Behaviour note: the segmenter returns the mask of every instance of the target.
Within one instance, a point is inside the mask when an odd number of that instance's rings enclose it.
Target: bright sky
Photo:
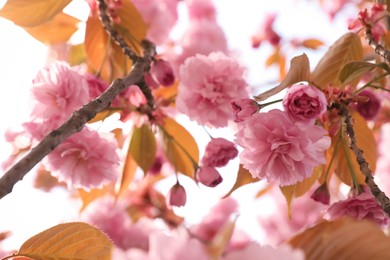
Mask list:
[[[319,15],[314,1],[281,0],[270,1],[240,0],[242,1],[215,0],[219,16],[219,22],[224,29],[229,40],[230,47],[242,58],[243,62],[248,68],[248,74],[249,82],[255,85],[260,85],[278,77],[275,72],[263,72],[263,65],[269,48],[254,50],[250,48],[250,38],[255,31],[265,13],[272,11],[282,12],[277,24],[277,30],[289,36],[297,37],[301,36],[318,37],[329,44],[346,31],[342,19],[338,19],[333,27],[318,26],[314,24],[328,25],[328,17]],[[0,96],[0,161],[4,160],[10,153],[9,146],[5,144],[2,135],[7,128],[17,129],[20,124],[28,120],[29,112],[31,108],[29,86],[37,71],[45,65],[46,59],[46,47],[32,38],[22,29],[15,26],[7,20],[0,18],[0,86],[3,90]],[[77,207],[69,202],[67,193],[60,190],[57,192],[48,194],[31,188],[32,173],[22,181],[18,183],[14,189],[13,193],[0,200],[0,231],[13,231],[13,236],[3,243],[4,248],[16,249],[29,237],[45,229],[73,218],[77,216]],[[207,212],[207,201],[210,205],[217,201],[218,197],[212,189],[203,189],[200,193],[196,191],[188,196],[192,200],[199,200],[188,203],[199,206],[198,216],[189,216],[190,220],[194,221]],[[84,12],[86,6],[84,0],[76,0],[70,11],[80,10],[79,6]],[[316,63],[321,56],[307,52],[312,63]],[[243,206],[243,211],[253,212],[252,204]],[[255,221],[242,213],[241,220],[246,222]],[[250,199],[254,192],[239,195]],[[212,131],[213,136],[222,136],[221,131]],[[232,180],[226,182],[225,190],[233,184]],[[236,171],[237,163],[230,168]],[[0,7],[6,1],[0,0]],[[79,18],[86,17],[83,12]]]

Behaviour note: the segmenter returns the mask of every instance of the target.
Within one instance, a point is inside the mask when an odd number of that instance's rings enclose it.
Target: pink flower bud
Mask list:
[[[215,187],[221,183],[223,179],[222,178],[218,171],[215,168],[207,166],[204,166],[200,168],[197,175],[197,180],[204,185],[210,187]]]
[[[171,187],[167,198],[169,205],[174,206],[180,207],[185,205],[186,203],[186,192],[183,186],[182,186],[178,183]]]
[[[145,82],[150,88],[155,89],[159,87],[159,83],[156,82],[149,72],[145,72],[144,74],[144,78]]]
[[[205,150],[205,154],[202,160],[202,164],[205,166],[214,167],[222,167],[226,165],[229,161],[229,160],[233,159],[238,155],[238,151],[236,147],[235,148],[235,144],[223,138],[213,138],[207,145]]]
[[[156,82],[163,86],[171,86],[175,81],[175,76],[173,70],[171,66],[167,61],[162,60],[158,60],[154,62],[153,62],[151,66],[150,73]]]
[[[231,100],[231,105],[233,110],[234,116],[234,121],[237,122],[241,122],[255,113],[257,113],[260,109],[260,107],[257,102],[251,99],[243,98],[245,99],[240,99],[236,98],[236,99]]]
[[[381,105],[380,101],[376,95],[371,90],[367,89],[365,89],[358,94],[358,96],[367,97],[369,101],[365,102],[358,102],[356,106],[357,111],[367,120],[371,120],[375,118],[377,115],[381,107]]]
[[[137,85],[132,85],[128,88],[128,92],[130,104],[136,107],[140,107],[141,105],[145,105],[147,101],[145,96]]]
[[[324,204],[329,205],[330,201],[330,196],[329,191],[327,187],[326,183],[324,183],[314,191],[314,192],[311,196],[312,199],[316,201],[320,202]]]

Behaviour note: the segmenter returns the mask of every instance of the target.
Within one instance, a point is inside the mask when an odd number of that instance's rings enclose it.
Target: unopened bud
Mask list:
[[[151,66],[150,73],[156,82],[163,86],[172,86],[175,81],[175,76],[173,70],[171,66],[167,61],[162,60],[158,60],[154,62],[153,62]]]
[[[312,199],[316,201],[320,202],[324,204],[329,205],[330,201],[330,196],[329,191],[327,187],[326,183],[324,183],[314,191],[314,192],[311,196]]]
[[[180,207],[185,205],[186,203],[186,192],[183,186],[182,186],[178,183],[171,187],[171,189],[168,194],[168,201],[169,205],[174,206]]]
[[[223,179],[219,173],[215,168],[206,166],[202,166],[199,170],[197,174],[197,180],[204,185],[210,187],[215,187],[221,183]]]

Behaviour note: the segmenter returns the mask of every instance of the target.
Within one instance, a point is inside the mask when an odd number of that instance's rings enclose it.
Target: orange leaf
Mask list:
[[[72,223],[67,223],[58,225],[44,231],[28,239],[21,247],[18,253],[13,256],[24,256],[38,260],[56,259],[93,260],[107,260],[111,259],[112,242],[103,232],[88,224],[80,222],[76,222]]]
[[[278,64],[281,57],[281,55],[279,51],[280,51],[280,48],[275,48],[274,52],[266,59],[265,66],[267,68],[271,66],[271,65]]]
[[[86,55],[84,47],[84,44],[79,44],[75,45],[72,45],[70,49],[69,60],[69,64],[72,66],[80,65],[81,63],[86,62]]]
[[[236,181],[234,185],[231,189],[224,197],[230,196],[232,192],[241,187],[247,184],[256,182],[260,181],[260,179],[252,177],[251,173],[240,164],[237,176]]]
[[[344,218],[333,222],[324,222],[306,230],[293,238],[289,242],[293,247],[302,249],[305,253],[307,259],[323,260],[332,259],[390,259],[390,251],[388,250],[390,246],[390,238],[384,234],[380,227],[376,224],[368,221],[360,221],[348,218]]]
[[[72,0],[8,0],[4,6],[0,11],[0,16],[1,16],[12,21],[16,24],[23,27],[33,27],[41,24],[46,22],[50,20],[64,9]]]
[[[136,162],[132,157],[131,155],[130,148],[127,154],[122,175],[120,187],[117,193],[118,196],[124,193],[127,189],[130,184],[133,180],[137,169],[138,169],[138,166]]]
[[[315,50],[324,45],[325,44],[321,41],[317,39],[311,38],[313,39],[307,39],[302,41],[302,46],[307,48]]]
[[[194,178],[195,167],[198,163],[199,159],[199,150],[196,142],[192,136],[184,127],[179,124],[174,120],[170,118],[165,118],[163,124],[159,126],[162,131],[163,141],[165,147],[165,153],[168,159],[172,164],[176,171],[180,172],[190,177],[190,178]]]
[[[280,84],[280,85],[262,93],[263,94],[253,97],[258,101],[262,101],[278,93],[287,87],[301,81],[309,81],[310,76],[310,72],[309,61],[305,53],[301,55],[296,57],[291,60],[290,69],[283,81]]]
[[[233,233],[235,226],[235,221],[236,220],[227,222],[215,236],[212,240],[211,243],[207,244],[207,248],[209,255],[211,258],[210,259],[216,260],[220,259],[221,256],[229,242]]]
[[[314,84],[324,89],[328,84],[332,84],[337,86],[341,86],[341,81],[340,83],[339,76],[340,72],[346,63],[353,61],[363,61],[363,50],[361,42],[360,37],[353,33],[348,33],[344,35],[333,44],[319,62],[314,70],[311,75],[311,79]]]
[[[80,212],[81,212],[92,202],[97,199],[106,195],[107,194],[112,193],[113,188],[112,186],[114,185],[107,185],[101,188],[92,189],[88,191],[82,189],[78,189],[78,194],[82,201],[82,207],[80,208]]]
[[[33,27],[24,28],[29,34],[39,41],[45,44],[56,44],[60,43],[67,42],[72,35],[77,31],[78,27],[77,24],[81,21],[77,19],[64,13],[58,13],[54,18],[46,22]]]
[[[121,110],[122,109],[107,108],[100,112],[95,115],[95,117],[91,119],[88,123],[93,123],[98,122],[104,120],[112,115],[117,112],[120,112]]]
[[[312,186],[319,177],[320,175],[320,167],[315,167],[313,170],[313,174],[309,177],[300,182],[297,183],[293,185],[285,186],[281,186],[280,188],[286,200],[288,208],[288,215],[291,216],[291,208],[293,199],[301,196],[305,194]]]
[[[357,163],[356,158],[354,154],[349,147],[349,139],[344,133],[341,137],[342,138],[339,151],[338,158],[335,171],[336,175],[347,185],[352,186],[353,184],[351,174],[355,174],[358,184],[365,184],[365,176],[361,173],[359,164]],[[364,152],[364,156],[370,166],[371,171],[375,172],[377,156],[377,145],[372,130],[368,126],[366,120],[356,112],[351,113],[353,120],[353,125],[355,132],[357,143],[358,148]],[[340,138],[340,133],[336,138]]]
[[[155,161],[157,148],[155,137],[154,133],[151,130],[148,125],[144,124],[140,128],[134,127],[132,137],[130,143],[129,151],[132,155],[132,157],[146,174],[149,169]]]

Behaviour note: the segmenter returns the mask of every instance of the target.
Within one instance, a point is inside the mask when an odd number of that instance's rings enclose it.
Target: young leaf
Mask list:
[[[138,166],[134,159],[133,159],[131,155],[130,148],[127,154],[126,159],[124,166],[124,168],[122,174],[121,181],[119,189],[117,193],[117,197],[118,196],[124,193],[127,189],[130,184],[133,180]]]
[[[302,45],[303,47],[315,50],[324,45],[324,43],[320,40],[313,38],[311,39],[307,39],[302,41]]]
[[[77,24],[81,21],[77,19],[64,13],[58,13],[54,18],[46,22],[33,27],[28,27],[24,28],[29,34],[39,41],[45,44],[56,44],[60,43],[67,42],[72,35],[77,31],[78,27]]]
[[[362,61],[358,62],[352,62],[345,64],[340,73],[340,74],[339,78],[342,84],[346,84],[350,82],[365,73],[372,71],[377,68],[383,69],[384,70],[388,73],[390,73],[390,69],[388,65],[385,63],[378,63],[380,64],[366,62]]]
[[[283,81],[280,84],[280,85],[262,93],[263,94],[253,97],[258,101],[262,101],[278,93],[287,87],[301,81],[309,81],[310,77],[310,72],[309,61],[305,53],[301,55],[293,58],[291,61],[290,69]]]
[[[78,44],[76,45],[72,45],[69,52],[70,52],[69,57],[69,64],[72,66],[80,65],[81,63],[86,62],[86,55],[84,47],[84,44]]]
[[[23,256],[38,260],[57,259],[64,259],[85,260],[89,259],[94,260],[107,260],[111,259],[112,242],[105,234],[96,228],[88,224],[80,222],[76,222],[72,223],[60,224],[44,231],[32,237],[25,242],[14,256]]]
[[[355,175],[358,183],[363,185],[365,182],[365,176],[361,173],[359,164],[357,163],[356,158],[354,154],[349,147],[349,140],[346,134],[343,134],[341,137],[342,138],[337,158],[337,162],[335,170],[336,175],[341,179],[341,181],[350,186],[354,185],[353,184],[352,177],[351,173]],[[371,171],[375,172],[377,156],[377,145],[372,130],[368,126],[366,120],[356,112],[351,113],[353,120],[355,133],[357,141],[357,145],[364,153],[365,160],[369,163]],[[340,136],[338,134],[338,139]]]
[[[346,63],[353,61],[361,61],[363,58],[363,51],[361,43],[360,37],[353,33],[348,33],[344,35],[333,44],[319,62],[314,70],[311,75],[311,81],[321,88],[325,88],[328,84],[332,84],[338,86],[342,85],[339,79],[340,71]]]
[[[146,123],[139,128],[134,128],[130,144],[129,150],[133,158],[141,168],[144,172],[146,174],[149,169],[152,165],[154,161],[156,156],[156,152],[157,148],[154,134]]]
[[[179,124],[174,120],[170,118],[165,118],[163,125],[160,126],[163,138],[165,153],[168,159],[172,164],[176,171],[180,172],[190,177],[190,178],[194,178],[195,166],[199,160],[199,150],[196,142],[192,136],[184,127]]]
[[[241,187],[247,184],[257,182],[261,180],[257,178],[253,178],[251,174],[248,170],[244,168],[242,164],[240,164],[235,184],[234,185],[231,189],[224,197],[226,197],[230,196],[232,192]]]
[[[364,220],[359,221],[349,218],[345,218],[332,222],[323,222],[313,227],[306,230],[293,238],[289,242],[293,247],[302,249],[305,253],[307,259],[325,260],[326,259],[390,259],[390,238],[384,234],[382,230],[377,224]]]
[[[94,118],[87,122],[89,123],[93,123],[98,122],[104,120],[114,114],[114,113],[122,111],[120,110],[122,109],[107,108],[96,114]]]
[[[288,215],[290,216],[292,212],[291,213],[291,208],[293,199],[301,196],[305,194],[312,186],[319,177],[320,175],[320,168],[319,166],[314,168],[313,173],[311,176],[305,179],[304,180],[293,185],[285,186],[281,186],[280,188],[286,200],[288,208]]]
[[[235,226],[235,221],[236,220],[227,222],[215,236],[209,244],[207,244],[207,250],[211,258],[210,259],[216,260],[220,259],[221,256],[229,242],[232,236]]]
[[[64,7],[68,5],[72,0],[32,0],[28,1],[24,0],[8,0],[4,6],[0,11],[0,16],[1,16],[12,21],[16,24],[23,27],[33,27],[48,21],[52,19],[54,16],[62,11]]]
[[[113,185],[106,185],[101,188],[97,188],[89,190],[88,191],[83,189],[78,189],[78,195],[82,201],[82,205],[80,209],[80,212],[82,212],[89,204],[95,200],[108,194],[112,193],[113,189]]]

